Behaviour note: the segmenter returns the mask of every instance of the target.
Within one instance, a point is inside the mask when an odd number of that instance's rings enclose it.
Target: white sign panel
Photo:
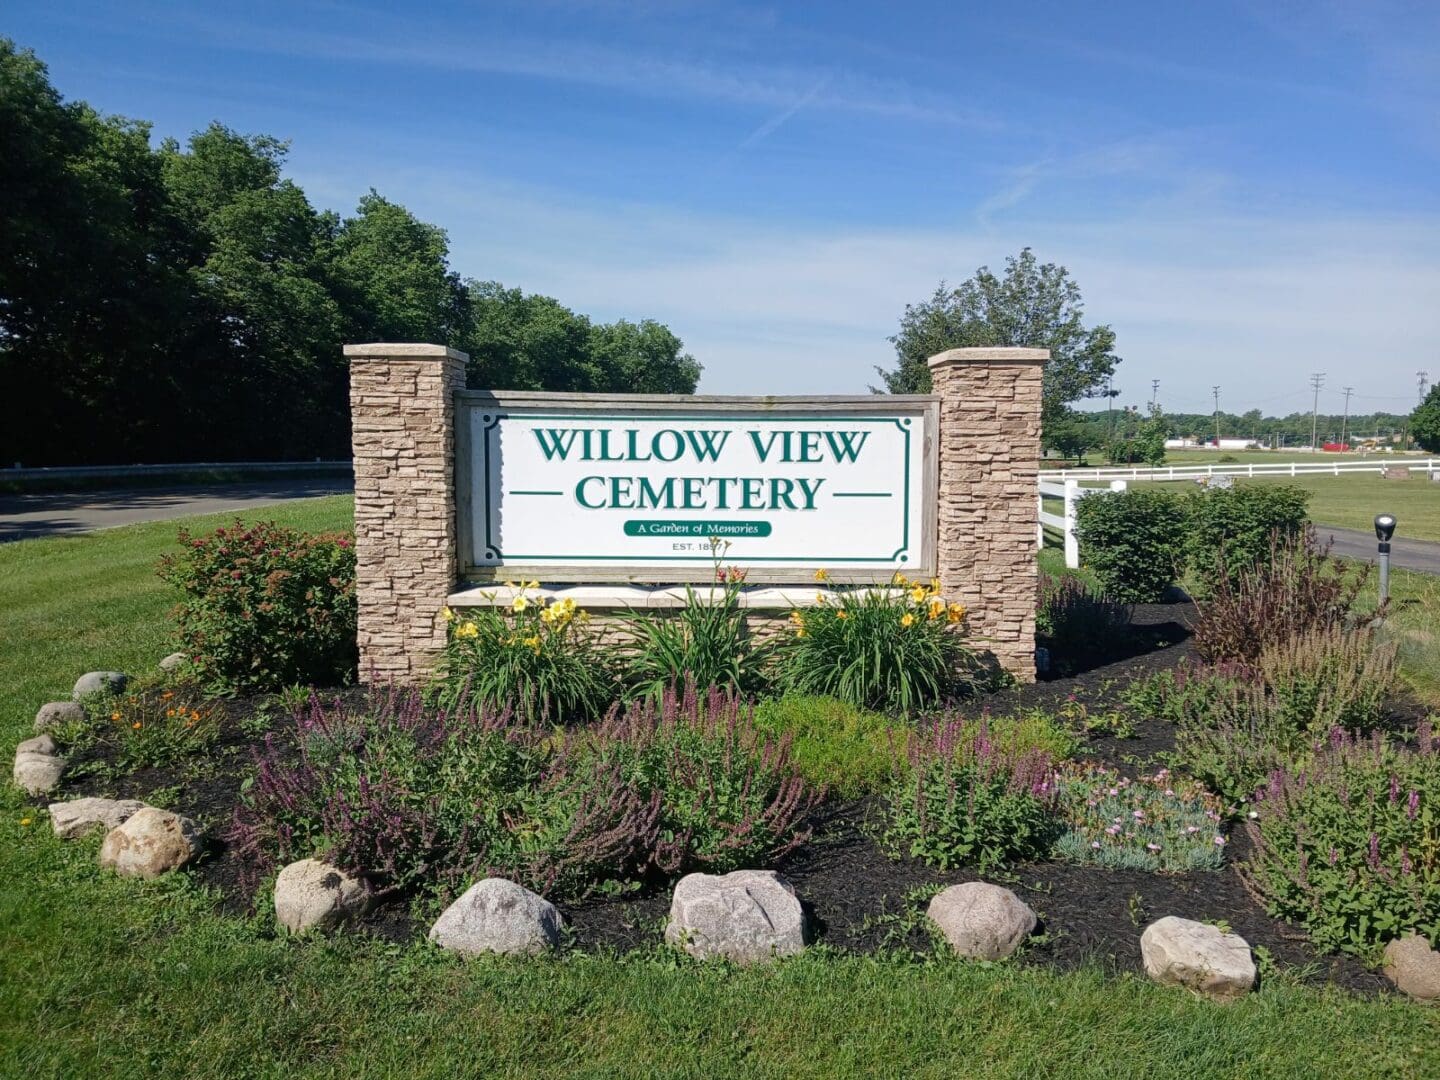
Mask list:
[[[785,399],[590,397],[580,402],[568,395],[462,393],[458,481],[462,486],[462,563],[476,576],[611,579],[686,580],[712,573],[712,537],[730,542],[722,558],[727,565],[755,571],[756,580],[810,580],[818,567],[843,578],[872,579],[933,572],[933,435],[937,405],[928,397]]]

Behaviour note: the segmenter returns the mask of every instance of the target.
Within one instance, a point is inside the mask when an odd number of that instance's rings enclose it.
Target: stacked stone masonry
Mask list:
[[[367,681],[414,683],[422,678],[445,644],[445,626],[441,612],[458,579],[455,474],[456,392],[465,387],[466,355],[436,344],[349,345],[355,485],[358,627],[361,675]],[[1039,455],[1042,369],[1049,352],[1022,348],[953,349],[929,359],[935,392],[941,399],[939,442],[938,574],[945,594],[967,604],[971,639],[1023,682],[1034,680],[1034,626],[1038,581],[1034,545]],[[782,619],[758,615],[751,620],[753,633],[766,637],[784,626]],[[604,618],[595,629],[612,638],[621,628]]]
[[[1019,348],[967,348],[943,352],[929,359],[934,393],[941,397],[939,464],[938,573],[945,594],[957,596],[969,609],[969,627],[976,646],[990,651],[1004,668],[1026,683],[1035,679],[1034,638],[1038,580],[1035,539],[1043,363],[1049,358],[1048,350]]]
[[[466,355],[439,345],[346,345],[350,376],[355,487],[358,628],[360,668],[363,679],[412,683],[421,678],[445,643],[441,608],[458,575],[454,485],[455,394],[465,386]]]

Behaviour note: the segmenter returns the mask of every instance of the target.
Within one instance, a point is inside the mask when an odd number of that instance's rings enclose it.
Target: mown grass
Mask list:
[[[265,915],[247,921],[213,913],[213,900],[182,874],[149,885],[119,880],[96,870],[97,838],[65,843],[53,839],[44,816],[8,785],[0,796],[0,1075],[33,1077],[472,1076],[1150,1076],[1427,1076],[1440,1072],[1440,1013],[1393,998],[1363,999],[1274,976],[1245,1001],[1222,1007],[1129,975],[1063,974],[1021,966],[837,956],[820,951],[770,967],[744,971],[683,961],[661,950],[622,957],[571,955],[535,961],[456,961],[420,943],[396,945],[352,935],[298,942],[278,939]],[[174,540],[175,522],[65,539],[27,541],[0,547],[0,722],[8,745],[27,734],[37,704],[65,692],[78,672],[102,665],[141,670],[165,653],[168,594],[150,573],[155,558]],[[349,501],[329,498],[246,514],[316,528],[345,524]]]

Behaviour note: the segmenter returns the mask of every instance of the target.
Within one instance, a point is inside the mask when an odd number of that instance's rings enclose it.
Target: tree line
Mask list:
[[[62,99],[34,54],[0,37],[0,386],[5,387],[0,462],[38,465],[261,459],[345,458],[349,455],[348,377],[340,346],[347,341],[422,341],[448,344],[469,353],[471,386],[585,392],[693,393],[701,367],[669,329],[653,320],[596,323],[551,298],[462,277],[449,266],[447,234],[372,190],[349,217],[316,209],[283,170],[287,144],[270,136],[240,134],[216,122],[182,144],[171,138],[152,145],[150,125]]]

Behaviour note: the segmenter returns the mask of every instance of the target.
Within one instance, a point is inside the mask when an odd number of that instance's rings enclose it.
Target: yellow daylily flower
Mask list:
[[[953,624],[962,620],[966,612],[965,606],[957,602],[952,602],[948,607],[948,622]]]
[[[512,602],[511,607],[512,611],[516,613],[524,612],[529,606],[529,601],[523,596],[516,596]]]
[[[814,579],[818,582],[823,582],[829,579],[828,572],[824,568],[820,569],[817,569],[814,574]]]
[[[910,591],[910,597],[913,602],[918,604],[924,601],[928,595],[928,590],[922,585],[916,584]]]
[[[946,604],[941,600],[937,598],[932,598],[929,603],[928,608],[928,618],[932,620],[936,619],[946,612]]]
[[[901,617],[900,622],[903,627],[909,627],[915,622],[915,618],[913,614],[909,612],[905,612]]]
[[[836,617],[841,620],[848,619],[848,612],[842,609],[836,611]]]

